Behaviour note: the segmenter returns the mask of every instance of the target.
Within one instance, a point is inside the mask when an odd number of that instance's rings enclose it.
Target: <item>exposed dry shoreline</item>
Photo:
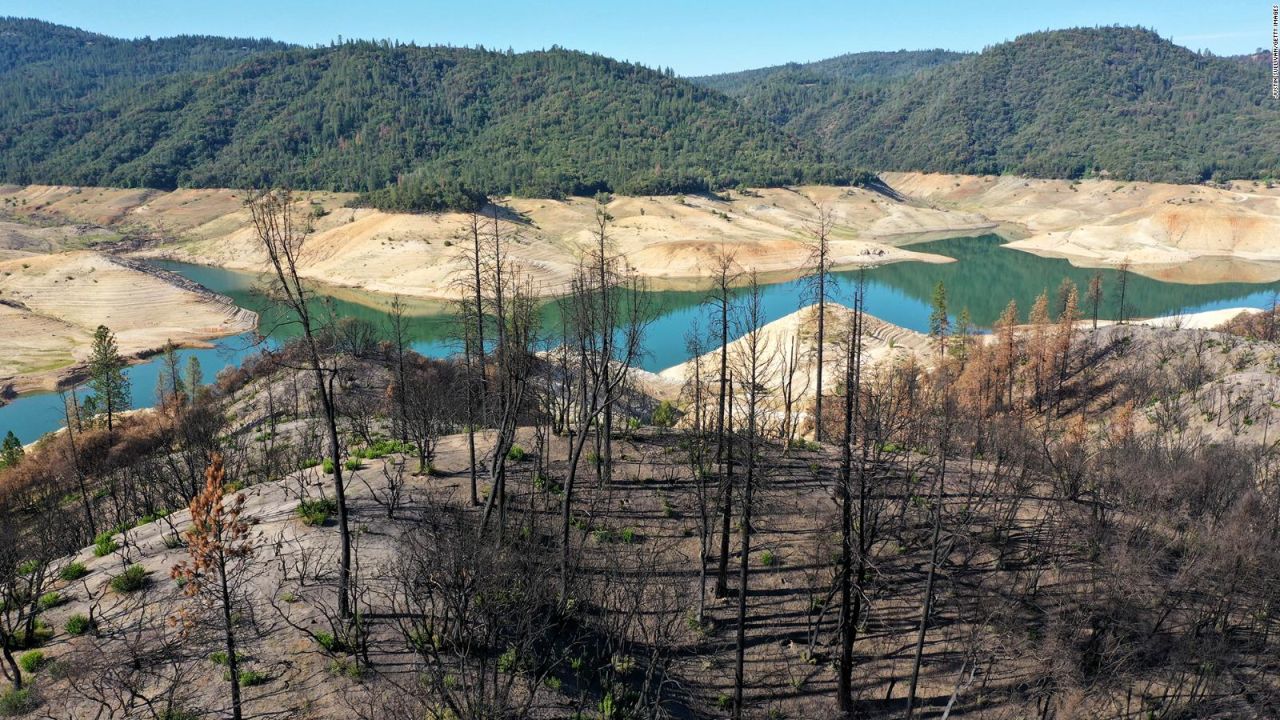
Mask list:
[[[831,249],[836,267],[844,268],[903,261],[948,262],[950,258],[911,251],[914,242],[993,232],[1009,239],[1009,247],[1090,267],[1114,267],[1126,262],[1136,272],[1167,281],[1201,283],[1229,281],[1266,282],[1280,279],[1280,189],[1239,182],[1227,188],[1091,180],[1082,182],[888,172],[882,176],[898,197],[864,189],[820,186],[734,191],[718,195],[619,197],[610,202],[610,240],[616,252],[656,290],[705,288],[723,248],[732,252],[739,270],[759,272],[766,281],[790,280],[804,272],[811,248],[811,225],[820,205],[835,212]],[[0,388],[49,389],[85,356],[92,329],[101,321],[116,330],[125,354],[152,352],[168,339],[187,345],[252,328],[253,318],[169,274],[156,275],[140,265],[77,250],[129,239],[113,248],[141,257],[161,257],[257,273],[266,267],[239,190],[164,191],[44,186],[0,186],[0,264],[11,276],[0,276],[1,339],[12,349],[0,363]],[[299,212],[313,227],[301,268],[303,275],[366,305],[393,293],[431,303],[460,296],[467,267],[462,254],[469,219],[461,214],[416,215],[347,208],[349,193],[299,192]],[[512,198],[505,201],[508,255],[544,297],[564,292],[592,238],[593,201],[581,198],[554,200]],[[72,279],[110,268],[82,287],[113,290],[93,293],[54,282],[62,263],[82,263],[94,256],[96,265],[61,274]],[[32,301],[29,273],[14,272],[34,263],[45,269],[41,302]]]
[[[1126,261],[1133,271],[1161,280],[1191,284],[1231,281],[1262,282],[1280,281],[1280,189],[1258,182],[1236,182],[1227,187],[1091,180],[1082,181],[1046,180],[1001,176],[984,177],[913,173],[884,173],[884,179],[906,197],[939,210],[977,213],[1001,225],[1000,233],[1009,239],[1008,247],[1048,257],[1063,258],[1080,267],[1117,267]]]
[[[95,327],[106,324],[115,333],[121,355],[137,361],[157,352],[169,340],[180,346],[204,346],[209,339],[253,330],[257,319],[253,312],[237,307],[231,300],[175,276],[97,252],[77,251],[47,255],[33,255],[0,262],[0,340],[7,349],[0,358],[0,388],[7,394],[56,389],[60,383],[83,373]]]

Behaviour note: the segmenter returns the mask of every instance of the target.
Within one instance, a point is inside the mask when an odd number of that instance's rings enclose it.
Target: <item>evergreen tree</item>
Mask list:
[[[130,407],[130,383],[124,372],[126,362],[119,354],[115,337],[107,326],[101,325],[95,331],[89,363],[90,380],[89,385],[93,392],[92,401],[86,398],[86,407],[92,407],[96,413],[104,414],[108,432],[114,432],[115,416]]]
[[[946,288],[942,281],[938,281],[933,291],[931,303],[932,308],[929,320],[929,335],[937,343],[940,353],[945,355],[947,339],[950,328],[950,323],[948,315]]]
[[[10,429],[0,445],[0,468],[13,467],[21,460],[24,454],[24,449],[22,443]]]

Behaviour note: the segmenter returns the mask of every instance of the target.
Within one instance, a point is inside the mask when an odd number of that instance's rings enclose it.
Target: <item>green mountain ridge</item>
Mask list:
[[[388,209],[422,211],[472,206],[488,195],[551,197],[607,191],[629,194],[700,192],[740,185],[865,182],[864,168],[1073,178],[1100,174],[1134,180],[1186,182],[1280,176],[1280,113],[1268,96],[1268,67],[1261,62],[1197,54],[1139,28],[1085,28],[1032,33],[972,55],[941,50],[855,53],[824,60],[690,79],[597,55],[558,49],[522,53],[364,41],[303,48],[272,41],[192,36],[163,39],[121,40],[39,21],[0,18],[0,181],[135,187],[249,187],[270,184],[365,193],[364,202]]]
[[[1198,54],[1140,28],[1104,27],[1037,32],[902,77],[828,74],[815,80],[810,70],[767,72],[746,78],[703,78],[699,81],[730,90],[747,108],[800,136],[814,138],[833,158],[881,170],[914,170],[982,174],[1002,173],[1065,178],[1102,175],[1131,180],[1197,182],[1212,179],[1275,177],[1280,174],[1280,108],[1269,96],[1268,65]]]
[[[0,177],[11,182],[158,187],[239,187],[279,183],[313,189],[375,192],[395,183],[413,188],[446,186],[484,193],[548,196],[597,192],[660,193],[699,191],[739,184],[770,185],[804,182],[845,183],[853,173],[825,160],[812,145],[744,111],[735,101],[672,75],[594,55],[558,49],[517,54],[474,49],[352,42],[321,48],[250,47],[241,61],[198,74],[182,67],[119,84],[102,84],[66,94],[68,102],[28,102],[26,111],[0,115]],[[18,64],[0,75],[0,97],[16,93],[46,61]],[[93,52],[81,63],[108,77],[118,76],[116,57]],[[390,204],[423,205],[409,192],[380,198]],[[25,35],[5,30],[0,44]],[[204,40],[172,39],[177,46]]]

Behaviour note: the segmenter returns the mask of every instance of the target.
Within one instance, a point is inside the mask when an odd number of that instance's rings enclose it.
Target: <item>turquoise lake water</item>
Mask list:
[[[1038,294],[1047,289],[1053,299],[1064,277],[1078,284],[1082,297],[1094,270],[1075,268],[1064,260],[1045,258],[1002,247],[999,236],[987,235],[914,244],[910,249],[955,258],[954,264],[896,263],[867,271],[866,311],[892,324],[927,332],[931,293],[938,280],[944,282],[953,315],[966,307],[976,326],[989,329],[1011,299],[1015,299],[1024,318]],[[154,261],[156,265],[185,276],[263,315],[259,332],[220,339],[210,349],[180,350],[185,365],[187,355],[198,355],[207,382],[223,367],[238,364],[259,348],[257,342],[276,342],[293,334],[294,329],[276,322],[254,290],[256,278],[251,274],[167,261]],[[1233,307],[1266,307],[1272,303],[1280,284],[1223,283],[1192,285],[1165,282],[1130,274],[1125,299],[1127,317],[1150,317]],[[660,370],[688,359],[685,334],[696,320],[703,329],[704,342],[711,343],[706,291],[664,291],[647,293],[645,300],[654,319],[645,332],[645,355],[638,364],[648,370]],[[0,435],[11,429],[26,443],[63,425],[62,402],[56,393],[23,396],[0,408]],[[410,330],[415,350],[427,356],[444,356],[457,351],[452,320],[435,310],[412,319]],[[772,321],[812,302],[806,282],[797,280],[767,285],[763,294],[766,319]],[[152,406],[159,362],[151,361],[128,367],[135,407]],[[329,296],[327,308],[339,316],[358,316],[385,325],[385,312],[373,307]],[[1104,318],[1118,318],[1117,271],[1102,271],[1105,297],[1100,315]],[[837,273],[831,299],[846,302],[856,273]],[[560,310],[553,300],[542,307],[549,342]]]

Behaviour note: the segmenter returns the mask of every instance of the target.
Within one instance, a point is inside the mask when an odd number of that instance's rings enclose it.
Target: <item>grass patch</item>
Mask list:
[[[345,658],[336,658],[329,663],[328,670],[332,675],[339,677],[345,677],[351,679],[359,679],[363,673],[358,663],[353,660]]]
[[[41,650],[32,650],[19,656],[18,663],[23,671],[29,673],[35,673],[42,669],[48,663],[48,659]]]
[[[253,670],[245,670],[238,673],[240,687],[253,687],[267,683],[272,679],[269,673],[263,671]],[[224,680],[230,681],[230,675],[229,671],[225,671],[223,675]]]
[[[337,506],[334,500],[326,498],[305,499],[300,502],[297,508],[297,513],[302,520],[304,524],[311,526],[323,525],[329,517],[337,512]]]
[[[10,689],[0,694],[0,716],[9,717],[17,716],[29,713],[36,708],[37,702],[28,689],[18,690]]]
[[[63,604],[67,601],[67,598],[57,591],[51,591],[41,595],[37,601],[37,605],[40,611],[45,611]]]
[[[521,461],[525,459],[526,453],[524,449],[519,445],[513,445],[509,450],[507,454],[507,459],[513,461]]]
[[[71,582],[79,579],[87,575],[89,571],[83,563],[77,562],[72,562],[60,570],[59,577],[64,581]]]
[[[119,549],[119,545],[114,538],[114,531],[106,531],[95,537],[94,544],[94,553],[95,557],[103,557],[112,553]]]
[[[66,622],[64,628],[68,634],[76,636],[82,635],[88,632],[92,629],[92,622],[87,616],[78,613],[69,617]]]
[[[215,651],[209,655],[210,661],[221,666],[226,666],[228,663],[228,657],[226,651]],[[243,662],[248,658],[242,653],[237,651],[236,656],[237,662]]]
[[[773,566],[777,564],[777,556],[770,550],[765,549],[760,556],[760,562],[765,566]]]
[[[129,566],[123,573],[111,579],[110,586],[113,591],[122,594],[132,593],[141,590],[147,586],[149,580],[146,570],[141,565],[135,564]]]
[[[324,649],[329,652],[344,652],[348,648],[341,638],[327,631],[318,631],[313,633],[313,637],[317,643]]]

